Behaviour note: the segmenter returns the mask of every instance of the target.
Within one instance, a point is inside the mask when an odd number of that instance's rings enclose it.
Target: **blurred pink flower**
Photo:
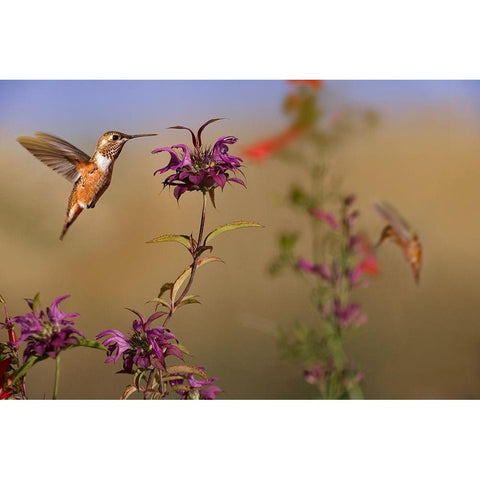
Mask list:
[[[339,226],[338,222],[333,215],[330,214],[324,211],[317,208],[311,208],[309,211],[310,214],[316,218],[329,224],[332,228],[336,230]]]

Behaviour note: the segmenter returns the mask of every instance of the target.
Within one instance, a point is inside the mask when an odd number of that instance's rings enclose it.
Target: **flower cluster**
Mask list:
[[[333,358],[330,357],[324,361],[321,361],[313,365],[311,368],[304,370],[304,379],[306,383],[317,386],[326,397],[327,389],[333,386],[336,392],[340,397],[345,388],[348,389],[351,383],[354,382],[360,383],[363,378],[363,374],[355,369],[354,366],[349,363],[340,368],[336,365]]]
[[[222,392],[223,390],[219,387],[212,384],[218,380],[215,376],[206,380],[197,380],[192,373],[183,378],[172,380],[168,383],[175,389],[176,393],[180,395],[181,399],[198,399],[209,400],[216,399],[216,396]],[[198,370],[205,372],[204,367],[198,367]]]
[[[102,343],[107,349],[107,359],[104,363],[116,363],[122,355],[123,361],[123,372],[128,373],[133,373],[137,369],[148,369],[151,367],[156,367],[162,369],[166,368],[165,361],[166,357],[170,355],[183,359],[181,351],[176,344],[171,342],[176,342],[176,338],[167,327],[158,327],[150,328],[153,321],[165,314],[161,312],[154,313],[147,319],[137,311],[131,310],[139,318],[133,320],[132,327],[133,331],[128,337],[118,330],[109,329],[101,332],[96,336],[97,340],[104,338]]]
[[[132,323],[132,332],[127,336],[117,330],[110,329],[100,332],[96,338],[101,341],[107,350],[107,358],[105,363],[116,363],[122,356],[123,362],[123,368],[119,373],[133,374],[133,383],[127,387],[121,399],[125,399],[135,392],[143,394],[143,399],[154,399],[163,398],[169,394],[169,390],[177,393],[183,399],[214,399],[222,390],[213,384],[218,378],[208,378],[203,367],[194,367],[182,364],[167,366],[166,361],[167,357],[173,356],[183,360],[182,352],[189,353],[178,342],[174,334],[166,326],[152,327],[152,323],[157,319],[165,315],[165,312],[157,312],[146,318],[137,311],[128,309],[137,316]],[[197,380],[194,375],[202,378]]]
[[[7,322],[7,327],[20,326],[20,337],[13,343],[16,348],[25,341],[26,345],[23,355],[24,362],[28,361],[31,357],[44,358],[48,357],[55,358],[64,350],[74,345],[78,344],[79,338],[85,336],[73,326],[74,322],[68,319],[77,317],[79,314],[75,313],[69,314],[60,310],[59,304],[71,295],[67,295],[56,298],[49,307],[45,311],[41,308],[38,294],[33,300],[27,299],[31,312],[21,316],[16,316]]]
[[[311,273],[319,277],[333,293],[333,300],[319,306],[320,313],[326,315],[333,315],[338,326],[343,329],[362,325],[366,320],[366,315],[362,314],[360,305],[356,303],[343,303],[338,294],[343,287],[346,279],[348,288],[354,288],[361,285],[360,281],[364,274],[373,275],[379,273],[379,265],[368,240],[364,237],[352,233],[355,220],[358,216],[358,211],[349,211],[355,200],[354,195],[344,198],[342,218],[338,221],[333,215],[318,209],[312,209],[308,212],[319,220],[326,223],[334,230],[338,230],[342,226],[343,247],[341,256],[337,257],[329,264],[315,264],[302,257],[298,258],[296,268],[300,271]]]
[[[221,119],[211,119],[200,127],[196,135],[187,127],[181,126],[169,127],[171,128],[188,130],[191,134],[193,145],[193,150],[183,143],[169,147],[163,147],[152,151],[153,154],[164,152],[170,153],[170,161],[166,166],[155,171],[154,174],[163,174],[170,170],[175,171],[163,181],[164,186],[175,186],[174,195],[177,200],[187,191],[211,192],[218,187],[223,188],[227,182],[234,182],[245,186],[243,180],[235,176],[237,172],[242,173],[240,169],[242,164],[241,158],[229,154],[229,145],[236,143],[238,139],[233,136],[224,136],[219,138],[212,147],[203,147],[201,135],[205,127],[211,123]]]

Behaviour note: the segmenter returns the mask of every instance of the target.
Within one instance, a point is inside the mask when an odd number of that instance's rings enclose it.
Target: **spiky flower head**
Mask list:
[[[56,358],[61,351],[74,345],[78,344],[79,337],[85,337],[80,331],[73,327],[74,322],[68,319],[78,317],[78,313],[69,314],[60,310],[59,305],[62,301],[70,297],[70,294],[56,298],[48,308],[44,311],[40,305],[39,294],[35,298],[26,300],[31,310],[31,312],[21,316],[17,316],[7,322],[7,326],[19,325],[21,331],[21,335],[14,345],[18,347],[21,343],[26,342],[26,346],[23,354],[23,358],[26,363],[32,356]]]
[[[163,181],[163,186],[175,186],[174,195],[177,200],[187,191],[199,191],[212,194],[217,187],[223,189],[226,183],[233,182],[245,186],[243,180],[237,177],[236,173],[241,173],[242,159],[229,154],[229,146],[237,142],[237,137],[231,136],[223,136],[217,139],[213,147],[202,145],[202,133],[206,126],[221,119],[217,118],[206,122],[201,126],[196,135],[190,128],[183,126],[168,127],[174,129],[184,129],[190,132],[194,148],[190,148],[185,144],[180,144],[169,147],[163,147],[152,151],[153,154],[164,152],[170,153],[170,161],[166,166],[155,171],[154,174],[162,174],[170,170],[175,171]]]
[[[183,360],[181,351],[175,344],[176,338],[167,327],[161,327],[149,328],[152,322],[165,313],[161,312],[156,312],[147,319],[137,311],[129,309],[139,318],[132,321],[132,333],[128,336],[117,330],[112,329],[104,330],[97,335],[97,340],[104,338],[102,343],[107,349],[107,359],[104,363],[116,362],[122,355],[123,359],[123,371],[127,373],[134,373],[136,368],[147,369],[152,366],[165,369],[165,360],[167,356],[173,355]]]

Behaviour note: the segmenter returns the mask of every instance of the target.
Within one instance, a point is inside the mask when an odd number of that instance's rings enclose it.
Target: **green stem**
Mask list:
[[[354,379],[352,379],[352,384],[348,387],[348,391],[350,399],[364,399],[364,397],[362,389],[359,383]]]
[[[322,200],[322,183],[323,170],[322,166],[318,164],[314,164],[311,170],[312,187],[312,199],[315,207],[322,208],[323,201]],[[322,240],[321,235],[322,225],[316,218],[312,217],[311,221],[312,231],[312,237],[313,259],[315,263],[321,263],[322,259]]]
[[[178,306],[189,291],[192,286],[198,263],[201,254],[197,254],[195,251],[193,255],[194,256],[191,273],[188,281],[186,286],[179,297],[178,297],[169,313],[164,321],[163,326],[166,326],[171,317]],[[197,248],[202,247],[204,229],[206,216],[206,210],[207,200],[206,195],[207,194],[203,193],[203,198],[201,219],[200,224],[198,237],[197,242]]]
[[[57,355],[56,360],[55,376],[54,383],[54,387],[52,399],[57,399],[58,389],[59,378],[60,372],[60,355]]]

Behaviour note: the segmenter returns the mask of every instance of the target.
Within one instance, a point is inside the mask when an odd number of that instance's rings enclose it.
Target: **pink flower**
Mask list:
[[[339,227],[338,221],[336,220],[334,216],[324,211],[317,208],[310,208],[309,213],[314,217],[329,224],[333,229],[337,230]]]

